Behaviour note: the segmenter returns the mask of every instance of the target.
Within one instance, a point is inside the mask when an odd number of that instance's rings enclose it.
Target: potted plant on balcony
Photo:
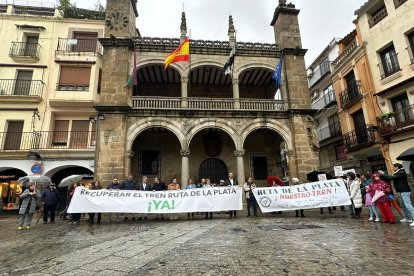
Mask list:
[[[396,114],[393,112],[388,112],[377,116],[377,120],[378,119],[382,121],[386,120],[387,121]]]

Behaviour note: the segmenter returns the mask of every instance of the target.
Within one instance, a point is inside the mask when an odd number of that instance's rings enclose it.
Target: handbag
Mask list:
[[[385,194],[383,191],[380,191],[376,190],[374,195],[372,199],[372,203],[373,203],[379,199],[380,198],[386,195]]]

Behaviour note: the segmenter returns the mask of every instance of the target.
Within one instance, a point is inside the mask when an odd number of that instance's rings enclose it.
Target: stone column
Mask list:
[[[181,98],[182,96],[181,103],[181,107],[183,108],[187,108],[188,106],[188,99],[187,101],[188,95],[188,77],[181,77]]]
[[[130,150],[126,152],[125,159],[124,173],[125,177],[128,177],[129,174],[132,173],[131,167],[132,168],[131,164],[131,160],[134,155],[134,152]]]
[[[239,79],[237,78],[233,78],[232,82],[233,86],[233,90],[234,108],[236,109],[240,109],[239,94]]]
[[[241,185],[243,186],[246,181],[245,178],[244,162],[244,158],[245,150],[243,149],[238,149],[240,150],[236,150],[234,153],[237,159],[237,179],[239,183],[239,185]]]
[[[189,160],[190,150],[185,149],[180,151],[182,157],[182,161],[181,178],[181,189],[185,189],[186,188],[189,177]]]

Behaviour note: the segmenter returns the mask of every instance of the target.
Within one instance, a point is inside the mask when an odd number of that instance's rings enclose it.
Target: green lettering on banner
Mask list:
[[[169,200],[157,200],[159,201],[153,200],[153,201],[148,203],[148,212],[152,212],[154,206],[154,211],[159,211],[167,209],[169,210],[173,210],[175,207],[175,200],[167,201]]]

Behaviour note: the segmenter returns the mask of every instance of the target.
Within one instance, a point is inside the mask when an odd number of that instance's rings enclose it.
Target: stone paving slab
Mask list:
[[[306,211],[307,218],[293,218],[291,212],[286,212],[281,215],[263,215],[258,218],[240,217],[236,219],[230,219],[224,215],[218,215],[212,220],[204,220],[200,216],[195,220],[133,222],[117,224],[103,224],[91,226],[84,222],[79,225],[69,225],[62,220],[53,225],[38,225],[29,230],[16,231],[16,219],[0,219],[0,259],[1,269],[0,276],[19,275],[205,275],[387,275],[413,275],[414,245],[414,229],[407,224],[398,223],[394,225],[370,222],[366,219],[352,220],[343,212],[337,212],[333,215],[319,215],[317,211]]]

